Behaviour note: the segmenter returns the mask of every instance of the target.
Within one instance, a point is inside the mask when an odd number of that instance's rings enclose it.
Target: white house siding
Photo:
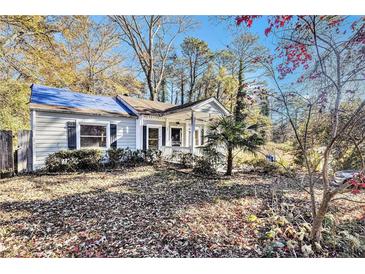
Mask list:
[[[36,111],[34,135],[35,156],[34,169],[38,169],[44,166],[44,161],[49,154],[62,150],[68,150],[67,135],[67,122],[72,122],[77,120],[91,122],[109,122],[117,125],[117,147],[136,149],[136,123],[134,118],[99,116],[93,115],[73,114],[50,112]]]
[[[146,118],[144,118],[143,121],[143,125],[158,125],[165,126],[165,121],[163,120],[150,120]]]
[[[215,102],[212,102],[205,104],[195,110],[197,111],[205,113],[216,114],[223,114],[219,111],[219,107]]]

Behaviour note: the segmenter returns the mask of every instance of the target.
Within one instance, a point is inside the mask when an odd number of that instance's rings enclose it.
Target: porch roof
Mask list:
[[[174,104],[167,103],[138,98],[128,96],[124,96],[118,95],[117,98],[127,105],[129,107],[133,108],[137,114],[155,115],[159,115],[163,113],[165,111],[175,106]]]

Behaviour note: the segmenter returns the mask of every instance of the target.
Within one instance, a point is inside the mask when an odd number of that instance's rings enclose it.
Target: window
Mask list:
[[[197,129],[195,130],[194,139],[195,137],[194,144],[195,146],[199,146],[200,145],[199,138],[200,137],[199,134],[200,133],[199,129]]]
[[[197,128],[196,130],[195,128],[194,141],[194,146],[198,146],[202,144],[200,142],[201,136],[201,131]],[[191,131],[189,128],[189,142],[190,144],[191,136]]]
[[[171,128],[171,144],[172,146],[176,146],[180,147],[182,144],[182,129],[180,128]]]
[[[107,145],[107,130],[106,126],[96,125],[80,125],[80,147],[106,147]]]
[[[156,151],[159,147],[159,128],[155,128],[149,127],[148,130],[148,148],[151,149],[156,149]]]

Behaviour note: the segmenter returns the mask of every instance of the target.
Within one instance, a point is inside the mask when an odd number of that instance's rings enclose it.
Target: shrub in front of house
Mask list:
[[[153,164],[161,162],[161,151],[149,149],[145,151],[143,150],[132,150],[128,148],[112,148],[107,151],[108,163],[111,168],[116,168],[124,166],[136,166],[146,164]]]
[[[94,171],[99,170],[101,166],[102,154],[101,150],[95,149],[81,149],[79,150],[64,150],[53,153],[48,156],[45,162],[46,170],[50,172],[64,172],[87,171]]]
[[[123,162],[127,159],[130,153],[130,151],[129,149],[119,148],[116,149],[112,148],[107,151],[108,161],[110,167],[112,168],[116,168],[120,167]]]
[[[204,175],[213,175],[217,174],[217,171],[219,167],[223,165],[224,159],[224,155],[216,149],[213,147],[209,146],[202,148],[202,156],[195,157],[194,162],[193,172],[198,173]]]
[[[73,161],[75,160],[71,155],[71,151],[63,150],[65,151],[59,151],[55,153],[50,154],[46,159],[45,164],[46,170],[50,172],[71,172],[76,170],[76,163]]]
[[[104,166],[103,155],[102,151],[98,149],[81,149],[79,150],[63,150],[49,155],[45,162],[46,170],[49,172],[65,172],[88,171],[98,171]],[[161,151],[153,150],[132,150],[128,148],[118,148],[116,149],[111,149],[107,150],[107,167],[114,168],[118,168],[124,166],[136,166],[146,164],[153,164],[161,162]]]
[[[128,157],[124,163],[124,165],[129,166],[136,166],[141,165],[144,163],[145,163],[144,155],[144,151],[142,150],[137,150],[131,151],[131,149]]]
[[[178,162],[183,168],[189,168],[193,167],[196,156],[195,156],[191,153],[179,152],[174,155],[174,160]]]
[[[160,150],[156,150],[148,149],[149,150],[144,151],[144,158],[145,162],[149,164],[153,164],[160,163],[162,159],[162,152]]]
[[[193,172],[203,175],[213,175],[217,174],[217,170],[209,159],[205,157],[196,157],[194,163]]]
[[[81,149],[79,150],[75,150],[74,153],[74,157],[76,158],[77,170],[86,171],[95,171],[100,169],[103,156],[103,154],[101,150],[95,149]]]

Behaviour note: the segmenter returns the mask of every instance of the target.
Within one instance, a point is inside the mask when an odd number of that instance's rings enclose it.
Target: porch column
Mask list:
[[[194,154],[194,148],[195,132],[195,126],[196,120],[194,111],[191,111],[191,126],[190,130],[191,128],[190,141],[190,145],[191,153]]]
[[[165,146],[171,146],[170,134],[168,133],[170,132],[169,121],[167,118],[165,121]]]
[[[76,119],[76,149],[79,150],[81,146],[80,141],[80,124],[78,119]]]
[[[143,131],[143,117],[138,117],[138,119],[136,119],[136,149],[143,149]]]
[[[190,147],[189,142],[189,129],[191,124],[189,123],[191,122],[187,120],[185,124],[184,133],[185,134],[184,139],[184,146],[186,147]]]

